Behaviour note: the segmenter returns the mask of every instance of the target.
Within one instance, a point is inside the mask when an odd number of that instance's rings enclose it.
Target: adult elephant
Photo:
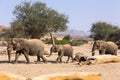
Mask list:
[[[63,56],[67,56],[68,58],[66,62],[67,63],[68,63],[70,58],[71,58],[73,62],[73,49],[71,45],[55,45],[54,39],[53,38],[52,33],[50,33],[52,42],[52,46],[53,45],[50,49],[50,55],[46,57],[48,57],[51,56],[53,52],[58,52],[58,56],[56,62],[59,63],[57,62],[61,63],[62,62],[62,58]]]
[[[14,50],[16,50],[16,54],[15,61],[16,63],[18,59],[20,53],[24,54],[25,57],[27,61],[27,63],[31,63],[30,62],[28,55],[35,56],[37,56],[37,62],[38,60],[39,62],[41,57],[44,63],[48,62],[47,61],[45,57],[43,56],[44,52],[44,43],[38,39],[29,39],[17,38],[13,38],[12,40],[11,38],[11,43],[13,47]]]
[[[118,46],[113,42],[109,41],[108,42],[101,40],[96,40],[93,45],[92,50],[92,56],[96,55],[95,54],[95,50],[98,49],[99,51],[99,53],[100,55],[105,54],[117,55]]]

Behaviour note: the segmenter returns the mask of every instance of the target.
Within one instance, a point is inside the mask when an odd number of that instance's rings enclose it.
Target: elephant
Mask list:
[[[52,46],[53,45],[50,49],[50,55],[46,56],[48,57],[51,56],[53,52],[58,52],[58,56],[56,60],[57,64],[58,62],[61,63],[62,62],[62,58],[63,56],[67,56],[68,58],[66,62],[67,63],[68,63],[70,58],[71,58],[73,62],[73,47],[70,45],[55,45],[55,44],[52,34],[50,33],[51,38],[52,42]]]
[[[67,63],[68,63],[70,58],[73,60],[73,50],[72,46],[68,45],[54,45],[56,46],[52,46],[50,50],[50,55],[46,57],[48,57],[51,56],[53,52],[58,52],[58,56],[56,61],[57,63],[60,62],[61,64],[62,60],[63,55],[64,56],[68,56],[68,58],[66,62]]]
[[[106,54],[117,55],[118,46],[113,42],[111,41],[106,41],[100,40],[96,40],[93,45],[92,50],[92,56],[96,55],[95,54],[95,50],[99,50],[99,54],[101,55]]]
[[[11,43],[12,45],[14,50],[16,50],[15,60],[15,64],[17,61],[20,53],[24,54],[25,57],[27,61],[27,63],[31,63],[30,62],[28,55],[33,56],[37,56],[37,62],[41,61],[40,60],[41,57],[44,63],[48,62],[47,61],[47,59],[43,56],[44,52],[44,43],[38,39],[31,39],[17,38],[13,38],[11,39]]]
[[[78,63],[78,65],[82,65],[86,64],[89,65],[93,63],[93,60],[95,63],[96,59],[91,57],[87,56],[80,52],[78,52],[75,54],[74,61],[77,61]]]

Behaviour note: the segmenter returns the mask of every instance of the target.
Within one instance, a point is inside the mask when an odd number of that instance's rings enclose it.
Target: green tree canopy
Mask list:
[[[100,39],[103,40],[107,40],[109,36],[115,32],[116,32],[117,29],[118,31],[118,27],[116,26],[114,26],[110,24],[103,22],[98,22],[93,24],[91,30],[90,28],[91,36],[96,40]]]
[[[14,16],[15,14],[15,19],[11,24],[11,28],[15,34],[16,37],[24,37],[35,38],[39,38],[45,35],[48,31],[49,30],[54,30],[54,32],[60,31],[64,31],[67,30],[68,26],[67,25],[68,21],[68,17],[61,13],[59,13],[56,11],[52,9],[47,7],[45,3],[42,3],[38,1],[38,2],[33,3],[29,2],[23,2],[19,5],[16,6],[14,11],[13,12]]]

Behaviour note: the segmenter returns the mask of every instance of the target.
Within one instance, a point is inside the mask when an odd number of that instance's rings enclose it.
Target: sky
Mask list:
[[[99,22],[104,22],[120,27],[120,0],[0,0],[0,25],[6,26],[10,26],[10,24],[14,19],[15,16],[12,14],[14,13],[12,13],[15,8],[15,6],[20,4],[24,1],[31,1],[33,2],[40,1],[46,4],[47,6],[48,7],[53,9],[59,12],[59,13],[63,13],[67,16],[68,16],[69,23],[67,24],[68,26],[68,30],[74,29],[77,30],[88,32],[90,31],[92,24],[101,21]]]

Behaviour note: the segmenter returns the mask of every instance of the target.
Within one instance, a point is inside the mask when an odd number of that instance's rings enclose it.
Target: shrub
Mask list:
[[[74,40],[70,42],[70,45],[73,46],[79,46],[84,44],[89,42],[85,40]]]
[[[70,35],[66,35],[63,39],[64,40],[69,40],[70,41],[71,40],[71,36]]]
[[[69,44],[71,42],[68,40],[64,39],[62,40],[58,40],[54,43],[59,44],[63,44],[61,45],[65,44]]]

